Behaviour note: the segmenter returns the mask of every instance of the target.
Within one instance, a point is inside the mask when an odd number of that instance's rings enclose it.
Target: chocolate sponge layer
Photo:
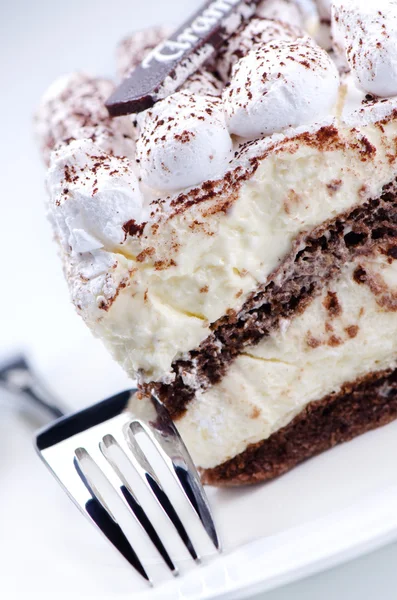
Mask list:
[[[249,446],[245,451],[232,459],[212,469],[203,471],[202,476],[204,483],[221,486],[229,486],[251,484],[272,479],[283,474],[301,462],[338,444],[350,440],[356,436],[391,422],[397,417],[397,369],[373,373],[352,383],[346,383],[339,393],[331,394],[318,401],[309,403],[304,410],[299,413],[292,422],[263,441]]]
[[[190,373],[199,387],[204,390],[220,381],[227,373],[228,366],[247,346],[256,344],[279,326],[280,319],[288,319],[303,311],[315,296],[321,292],[325,282],[335,277],[343,265],[359,255],[372,252],[378,246],[392,258],[397,258],[397,192],[394,184],[385,187],[380,198],[371,200],[361,206],[301,235],[295,242],[290,253],[279,267],[273,272],[266,285],[260,287],[247,300],[238,313],[231,311],[212,325],[212,334],[185,358],[174,363],[175,380],[170,384],[155,383],[143,386],[143,391],[148,392],[153,389],[165,404],[174,418],[182,415],[189,401],[195,397],[196,389],[184,384],[184,374]]]

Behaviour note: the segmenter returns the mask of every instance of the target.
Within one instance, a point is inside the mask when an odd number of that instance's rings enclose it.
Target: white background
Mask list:
[[[155,23],[179,24],[200,3],[195,0],[126,0],[8,1],[0,0],[1,78],[0,115],[0,163],[1,183],[0,248],[0,357],[23,347],[60,397],[71,406],[83,397],[87,404],[126,386],[126,378],[109,359],[107,383],[98,390],[95,386],[95,363],[107,360],[100,343],[92,339],[70,305],[51,233],[44,214],[43,168],[37,154],[32,134],[32,114],[41,94],[58,74],[78,69],[110,76],[114,71],[114,48],[120,37],[133,30]],[[31,429],[16,418],[0,415],[0,597],[9,600],[24,597],[22,590],[27,588],[23,575],[30,560],[39,574],[30,592],[31,599],[41,596],[37,581],[42,581],[43,597],[50,597],[46,579],[48,571],[58,571],[60,578],[74,576],[60,565],[40,563],[40,556],[34,556],[35,540],[43,535],[50,545],[58,530],[44,531],[36,517],[45,498],[47,486],[50,496],[58,498],[54,485],[34,455],[29,440]],[[324,574],[261,596],[267,600],[356,599],[378,597],[386,600],[396,597],[397,545],[393,545]],[[88,367],[77,379],[59,361],[67,360],[68,355],[86,362]],[[59,494],[60,506],[65,507],[64,517],[71,521],[71,543],[75,514]],[[19,481],[21,461],[30,466],[25,482]],[[52,521],[60,509],[58,505],[46,507]],[[87,593],[81,596],[76,586],[75,600],[88,597]],[[85,359],[88,349],[90,360]]]

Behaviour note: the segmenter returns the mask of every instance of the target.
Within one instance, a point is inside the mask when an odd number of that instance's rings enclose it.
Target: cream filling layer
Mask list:
[[[396,177],[397,119],[381,125],[373,124],[352,128],[340,127],[338,137],[330,144],[315,143],[303,137],[283,141],[265,156],[254,174],[242,184],[231,206],[225,211],[215,209],[225,198],[220,195],[192,206],[180,214],[169,217],[161,223],[155,232],[149,224],[141,238],[133,238],[120,252],[112,255],[118,264],[118,280],[124,281],[111,305],[102,311],[103,295],[98,295],[93,303],[91,292],[92,282],[83,283],[77,271],[77,288],[80,292],[78,300],[83,316],[92,329],[104,342],[114,357],[133,378],[138,372],[143,381],[172,381],[171,363],[199,344],[211,333],[210,325],[230,309],[239,310],[247,298],[281,262],[291,249],[293,241],[300,232],[308,230],[369,199],[380,195],[384,185]],[[82,288],[85,284],[89,292],[84,303]]]
[[[309,403],[339,390],[344,383],[351,382],[371,372],[397,367],[397,260],[390,264],[383,254],[346,264],[337,280],[330,282],[320,296],[316,297],[303,313],[283,325],[281,329],[254,346],[250,347],[232,363],[222,381],[204,393],[200,393],[188,406],[185,415],[177,421],[178,428],[191,453],[195,463],[203,468],[212,468],[244,451],[248,445],[265,439],[288,423]],[[354,273],[358,266],[363,267],[367,274],[367,283],[356,283]]]

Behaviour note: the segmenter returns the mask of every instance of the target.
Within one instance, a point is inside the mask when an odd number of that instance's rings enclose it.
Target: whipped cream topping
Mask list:
[[[344,33],[338,22],[340,20],[336,20],[333,15],[334,11],[333,5],[331,5],[332,14],[331,23],[331,28],[330,32],[331,36],[331,49],[333,54],[333,58],[338,68],[340,73],[346,73],[350,72],[350,67],[347,59],[345,45],[345,38]]]
[[[189,78],[182,87],[181,90],[186,90],[197,95],[203,95],[220,96],[222,92],[223,86],[222,82],[210,72],[203,69],[200,69]]]
[[[332,45],[332,35],[330,23],[323,21],[319,22],[319,23],[314,36],[317,44],[321,47],[328,52],[332,50],[333,46]]]
[[[68,254],[64,253],[62,257],[64,269],[67,278],[72,300],[78,311],[82,314],[88,311],[102,313],[111,307],[120,290],[128,286],[132,267],[131,262],[120,254],[114,254],[102,249],[97,249],[89,252]]]
[[[265,44],[251,51],[239,61],[233,70],[230,86],[224,90],[223,98],[227,124],[230,132],[245,138],[253,138],[278,132],[289,127],[310,123],[330,113],[337,100],[339,85],[339,76],[336,67],[325,51],[313,43],[298,42],[277,42]]]
[[[55,228],[58,240],[65,249],[74,253],[84,253],[103,248],[113,251],[125,242],[127,235],[127,228],[130,223],[140,224],[147,216],[143,208],[143,197],[130,162],[127,158],[118,157],[105,154],[92,140],[73,140],[53,153],[50,167],[47,178],[47,185],[51,193],[50,218]]]
[[[52,84],[43,97],[35,116],[35,129],[45,161],[48,165],[51,152],[58,143],[73,138],[90,138],[96,141],[104,151],[122,155],[132,150],[134,146],[134,129],[129,118],[111,119],[104,104],[105,101],[114,88],[114,84],[106,79],[94,78],[81,73],[74,73],[59,78]]]
[[[317,44],[328,52],[332,51],[331,13],[331,0],[309,0],[307,1],[303,0],[305,5],[308,4],[308,10],[307,21],[304,26],[308,29],[310,28],[310,32]]]
[[[277,40],[294,41],[306,35],[303,31],[285,22],[271,20],[267,18],[253,18],[246,24],[244,23],[229,39],[224,45],[218,55],[216,66],[217,70],[225,83],[229,82],[233,65],[244,56],[252,49],[258,45]]]
[[[332,1],[330,0],[316,0],[316,3],[318,12],[320,19],[328,21],[332,20],[331,19],[331,5]]]
[[[165,190],[174,190],[195,185],[205,178],[214,178],[223,174],[232,156],[233,143],[227,129],[220,99],[209,96],[200,96],[185,92],[178,92],[155,104],[153,108],[147,111],[141,124],[142,132],[137,144],[137,155],[140,165],[142,181],[150,187]]]
[[[256,10],[256,15],[263,18],[278,20],[293,26],[300,27],[302,26],[302,16],[298,6],[293,1],[287,0],[265,0],[259,4]]]
[[[117,70],[120,78],[127,77],[132,70],[141,63],[145,56],[159,44],[165,40],[171,32],[167,27],[161,26],[151,27],[142,30],[136,31],[132,34],[124,38],[119,44],[116,51]]]
[[[397,95],[397,0],[380,0],[376,3],[351,0],[347,2],[334,2],[333,9],[333,19],[335,23],[335,34],[338,41],[342,33],[344,37],[344,45],[349,65],[353,72],[359,84],[366,91],[377,96],[385,97]]]

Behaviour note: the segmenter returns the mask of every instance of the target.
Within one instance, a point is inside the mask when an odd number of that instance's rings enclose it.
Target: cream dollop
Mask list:
[[[256,10],[256,14],[257,16],[269,19],[275,19],[293,26],[301,27],[303,23],[302,15],[297,4],[290,0],[265,0],[259,4]]]
[[[229,82],[233,66],[252,49],[260,44],[275,41],[294,41],[307,35],[303,31],[285,22],[276,21],[266,18],[261,18],[257,17],[252,19],[246,24],[244,23],[225,43],[222,47],[218,55],[216,67],[224,82]]]
[[[61,142],[74,138],[78,139],[91,138],[105,151],[121,155],[134,154],[134,129],[131,121],[127,116],[116,119],[110,118],[104,103],[114,89],[114,84],[108,80],[93,77],[80,73],[73,73],[58,78],[49,88],[43,97],[35,116],[35,132],[41,148],[44,160],[48,164],[52,150]]]
[[[54,225],[59,241],[66,250],[81,253],[89,252],[102,248],[113,250],[124,243],[127,237],[128,223],[133,221],[137,224],[142,223],[146,217],[142,195],[135,175],[128,159],[104,154],[102,150],[90,140],[75,140],[53,152],[47,178],[47,186],[50,198],[49,208],[50,218]]]
[[[136,31],[123,39],[118,45],[116,52],[117,71],[121,78],[126,77],[134,68],[140,64],[147,54],[159,44],[164,41],[171,32],[167,27],[161,26],[156,26]]]
[[[282,42],[265,44],[252,51],[235,66],[230,86],[224,91],[223,98],[227,124],[230,132],[245,138],[253,138],[278,132],[290,126],[297,126],[307,124],[330,112],[337,99],[339,84],[339,77],[336,67],[325,51],[311,43],[298,42]]]
[[[316,3],[318,12],[320,19],[330,21],[331,19],[331,4],[332,4],[331,0],[316,0]]]
[[[317,44],[327,51],[331,51],[333,48],[332,43],[331,20],[331,0],[315,0],[316,10],[317,12],[316,17],[313,21],[314,28],[312,34]]]
[[[153,108],[147,111],[141,123],[142,133],[137,142],[137,157],[139,161],[142,180],[148,186],[161,190],[174,190],[195,185],[203,181],[223,175],[225,171],[232,154],[232,141],[225,122],[221,100],[215,97],[195,95],[187,92],[178,92],[155,104]]]
[[[200,69],[193,74],[185,83],[180,90],[185,90],[198,95],[220,96],[222,92],[223,86],[222,82],[211,73],[203,69]]]
[[[379,0],[375,3],[356,0],[351,0],[347,2],[334,2],[333,9],[333,19],[335,23],[335,32],[340,32],[344,37],[344,44],[348,62],[360,86],[366,91],[377,96],[386,97],[397,95],[397,0]]]

